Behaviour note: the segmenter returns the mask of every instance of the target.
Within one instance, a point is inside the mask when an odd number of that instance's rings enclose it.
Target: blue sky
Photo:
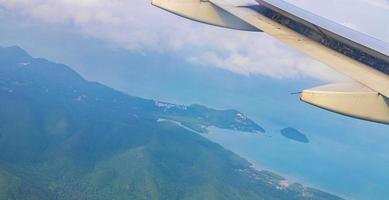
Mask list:
[[[105,1],[101,0],[1,0],[0,4],[3,8],[0,13],[5,18],[14,18],[16,26],[37,29],[41,26],[49,26],[53,28],[59,28],[69,33],[78,35],[82,37],[98,39],[116,47],[139,53],[165,53],[177,55],[189,62],[202,65],[209,65],[243,75],[262,75],[278,79],[288,78],[309,77],[322,80],[331,81],[346,80],[330,69],[269,37],[265,34],[249,33],[227,30],[194,23],[152,7],[149,1],[141,0],[124,1],[120,0]],[[344,0],[338,1],[334,0],[322,1],[298,0],[288,0],[288,1],[325,17],[383,40],[389,41],[389,27],[384,25],[389,17],[389,2],[385,0]]]

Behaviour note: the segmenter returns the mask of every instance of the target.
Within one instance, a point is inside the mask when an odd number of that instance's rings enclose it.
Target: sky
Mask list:
[[[227,30],[191,22],[151,6],[149,1],[141,0],[55,0],[0,0],[0,15],[4,18],[13,18],[16,26],[31,27],[46,26],[57,27],[81,36],[105,41],[112,45],[134,52],[146,54],[151,52],[156,53],[168,53],[178,55],[183,59],[201,65],[212,66],[245,76],[260,75],[278,79],[307,77],[325,81],[346,81],[347,79],[325,66],[284,45],[265,34]],[[298,0],[287,0],[289,2],[357,30],[378,38],[384,41],[389,41],[389,26],[380,26],[377,24],[386,24],[389,17],[389,0],[328,0],[324,1]]]

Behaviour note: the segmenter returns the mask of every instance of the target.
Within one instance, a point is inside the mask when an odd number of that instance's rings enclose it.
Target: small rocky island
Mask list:
[[[298,142],[305,143],[309,143],[309,139],[302,133],[296,129],[292,128],[287,128],[283,129],[280,131],[283,136],[287,138]]]

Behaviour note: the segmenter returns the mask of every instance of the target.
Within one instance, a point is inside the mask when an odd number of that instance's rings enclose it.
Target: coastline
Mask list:
[[[247,156],[225,145],[211,137],[211,136],[216,133],[212,130],[220,130],[226,133],[221,133],[219,132],[215,134],[241,134],[252,135],[252,133],[248,133],[223,129],[221,129],[214,127],[210,127],[208,133],[201,133],[200,135],[220,145],[224,148],[234,153],[244,159],[250,163],[253,169],[259,172],[269,172],[274,174],[280,176],[286,180],[289,185],[294,183],[301,184],[302,186],[311,188],[334,195],[343,199],[352,200],[359,200],[354,197],[334,191],[319,184],[308,180],[301,176],[298,176],[278,170],[259,162],[254,159]],[[259,135],[262,137],[273,137],[266,134],[264,135]]]

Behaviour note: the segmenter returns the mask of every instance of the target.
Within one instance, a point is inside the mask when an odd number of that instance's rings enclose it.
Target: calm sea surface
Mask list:
[[[310,143],[306,144],[297,142],[283,137],[278,131],[285,127],[270,123],[261,123],[267,130],[267,134],[254,134],[231,131],[215,128],[210,128],[209,133],[204,136],[245,158],[260,168],[269,170],[280,174],[294,182],[298,182],[321,189],[351,199],[356,199],[383,200],[388,199],[389,195],[389,133],[384,133],[387,129],[372,129],[375,131],[380,131],[383,133],[367,133],[363,131],[360,132],[346,133],[338,140],[334,139],[334,133],[328,133],[324,130],[311,130],[307,128],[302,132],[310,139]]]

